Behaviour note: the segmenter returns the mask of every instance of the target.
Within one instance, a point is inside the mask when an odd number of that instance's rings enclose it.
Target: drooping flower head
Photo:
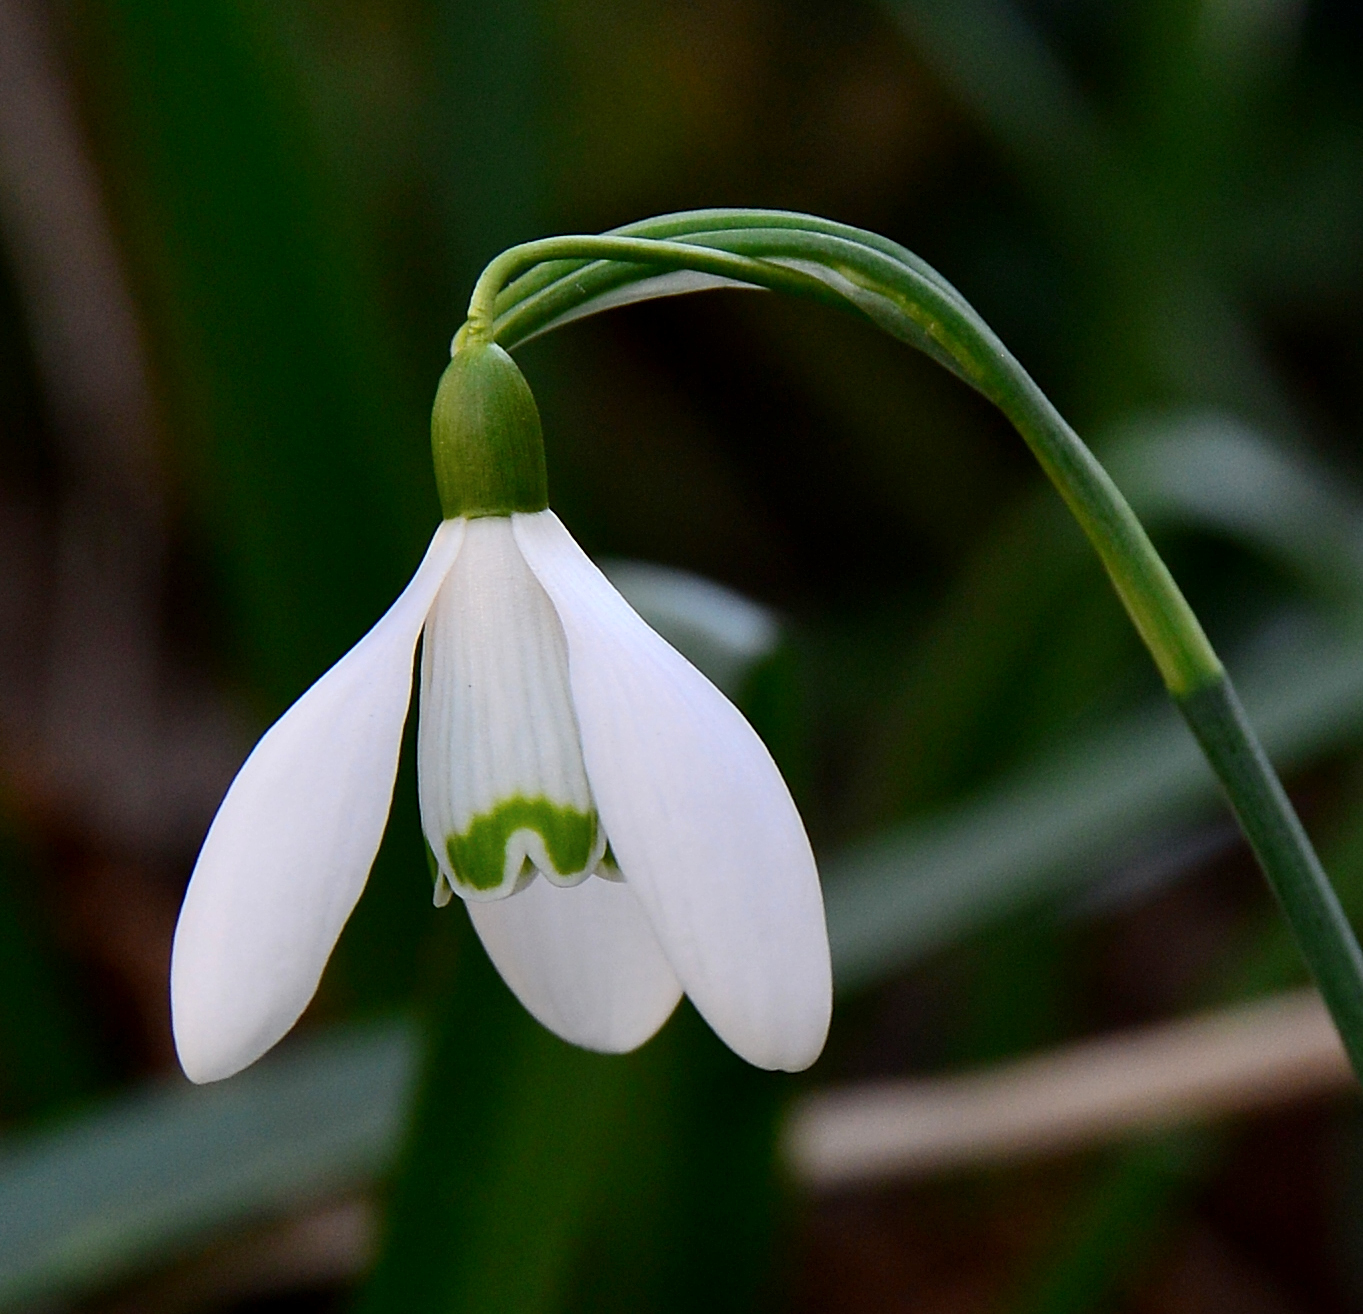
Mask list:
[[[712,684],[645,624],[580,549],[548,506],[540,421],[531,391],[509,355],[490,341],[463,341],[440,382],[431,428],[436,477],[445,517],[413,579],[384,617],[265,734],[232,783],[203,845],[177,925],[172,964],[172,1008],[177,1048],[186,1073],[197,1082],[225,1077],[254,1061],[290,1029],[308,1003],[377,853],[391,801],[418,640],[421,636],[418,796],[439,906],[458,894],[506,983],[543,1024],[570,1042],[610,1053],[634,1049],[663,1025],[684,990],[720,1036],[742,1056],[761,1067],[798,1070],[818,1057],[830,1021],[831,979],[820,889],[807,837],[780,774],[750,725]]]

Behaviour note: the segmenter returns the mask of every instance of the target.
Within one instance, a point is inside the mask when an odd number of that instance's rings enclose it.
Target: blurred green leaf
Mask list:
[[[203,1242],[222,1231],[369,1183],[392,1159],[416,1054],[411,1028],[389,1025],[349,1029],[297,1042],[232,1081],[195,1089],[182,1082],[119,1098],[83,1118],[24,1138],[14,1137],[0,1148],[0,1306],[7,1308],[81,1294],[106,1285],[163,1256]]]
[[[769,1281],[776,1079],[738,1061],[692,1016],[676,1020],[640,1052],[606,1057],[569,1046],[541,1028],[509,993],[464,923],[455,978],[443,991],[445,1013],[390,1212],[384,1255],[359,1304],[362,1311],[429,1309],[483,1311],[755,1309]]]
[[[432,131],[433,147],[438,153],[435,169],[446,208],[446,227],[458,285],[455,290],[457,313],[447,327],[446,337],[452,337],[462,319],[468,293],[482,267],[506,247],[540,236],[544,217],[545,166],[544,145],[550,101],[544,89],[549,72],[545,8],[536,0],[490,0],[474,5],[443,0],[434,7],[436,19],[432,56],[438,87]]]
[[[1071,889],[1125,858],[1134,860],[1163,830],[1207,816],[1218,800],[1215,782],[1191,737],[1170,706],[1159,704],[1105,732],[1055,750],[974,800],[830,856],[823,864],[830,937],[840,984],[845,988],[868,984],[1024,904]],[[1320,640],[1274,653],[1241,681],[1245,704],[1269,752],[1284,770],[1354,741],[1363,727],[1363,653],[1354,646]]]
[[[1222,405],[1293,434],[1302,427],[1294,404],[1236,308],[1204,270],[1199,241],[1215,171],[1186,167],[1188,156],[1217,150],[1197,139],[1200,132],[1225,133],[1225,123],[1205,111],[1203,78],[1188,78],[1176,62],[1151,71],[1164,80],[1139,86],[1140,105],[1126,108],[1139,120],[1136,131],[1096,110],[1029,16],[1009,0],[883,0],[889,13],[922,59],[1000,151],[1065,254],[1082,295],[1071,309],[1081,321],[1066,325],[1067,371],[1057,393],[1064,409],[1083,426],[1109,420],[1134,408],[1191,403]],[[1169,32],[1165,16],[1160,51],[1178,50],[1187,34]],[[996,318],[987,298],[974,297],[992,323]]]
[[[1173,1228],[1178,1214],[1223,1161],[1231,1137],[1215,1127],[1199,1127],[1135,1143],[1112,1153],[1071,1203],[1064,1224],[1035,1259],[1015,1302],[1007,1306],[1020,1314],[1075,1314],[1109,1307],[1114,1292],[1137,1273],[1141,1265]],[[1307,976],[1289,927],[1274,915],[1233,946],[1200,992],[1202,1002],[1220,1003],[1299,984]],[[1345,911],[1356,921],[1363,916],[1363,810],[1357,806],[1361,788],[1356,764],[1346,784],[1346,804],[1324,854]]]
[[[732,697],[754,665],[774,653],[781,635],[775,618],[764,608],[732,590],[690,572],[643,562],[616,559],[602,563],[603,572],[649,625]]]
[[[1323,603],[1345,615],[1363,614],[1363,506],[1341,480],[1305,457],[1287,450],[1229,416],[1204,413],[1150,418],[1124,423],[1105,443],[1106,466],[1150,530],[1157,534],[1165,528],[1220,534],[1246,548],[1256,550],[1291,573]]]
[[[345,204],[326,169],[266,5],[210,0],[189,10],[158,0],[84,0],[79,35],[101,57],[92,60],[100,135],[119,172],[120,201],[170,393],[181,455],[233,607],[233,630],[243,638],[252,680],[277,710],[354,640],[402,586],[438,516],[425,451],[427,397],[403,393],[374,288]]]
[[[1191,1194],[1217,1156],[1217,1138],[1198,1131],[1184,1131],[1145,1140],[1120,1151],[1099,1168],[1095,1181],[1086,1186],[1066,1222],[1066,1231],[1053,1252],[1025,1281],[1024,1288],[1006,1308],[1019,1314],[1078,1314],[1110,1307],[1115,1288],[1135,1276],[1144,1257],[1171,1230],[1171,1209]]]
[[[414,1116],[416,1131],[399,1171],[380,1262],[360,1301],[361,1310],[539,1310],[559,1307],[569,1259],[583,1229],[602,1141],[619,1114],[621,1066],[565,1045],[538,1026],[502,985],[466,925],[460,925],[459,970],[441,991],[446,1001],[441,1032],[428,1059],[428,1072]]]

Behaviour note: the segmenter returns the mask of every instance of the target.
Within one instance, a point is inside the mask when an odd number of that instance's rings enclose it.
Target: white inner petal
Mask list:
[[[560,889],[540,880],[515,897],[495,902],[469,902],[469,914],[481,940],[509,987],[540,1022],[569,1042],[605,1052],[624,1052],[639,1046],[660,1027],[676,1005],[682,991],[641,907],[626,884],[593,879],[574,889]]]
[[[440,591],[427,620],[423,648],[418,757],[419,791],[424,830],[440,869],[456,892],[471,898],[500,898],[516,890],[525,860],[557,882],[572,883],[585,877],[599,861],[606,837],[599,833],[585,868],[561,870],[554,865],[551,838],[518,824],[508,835],[496,866],[500,873],[471,890],[451,865],[449,837],[467,835],[474,822],[517,800],[546,803],[594,818],[595,810],[582,759],[579,734],[570,691],[565,637],[552,603],[524,561],[507,517],[486,517],[469,521],[461,553]]]

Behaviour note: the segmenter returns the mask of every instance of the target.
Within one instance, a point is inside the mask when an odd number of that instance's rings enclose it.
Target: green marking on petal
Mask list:
[[[478,891],[490,891],[504,884],[507,846],[514,832],[528,829],[539,834],[556,875],[567,875],[583,871],[591,861],[597,841],[598,823],[595,813],[584,813],[570,806],[553,804],[543,797],[530,799],[517,795],[498,804],[496,808],[473,819],[466,833],[447,837],[446,848],[453,873],[460,884]]]

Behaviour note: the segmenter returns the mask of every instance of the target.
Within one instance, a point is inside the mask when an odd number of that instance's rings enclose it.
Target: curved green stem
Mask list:
[[[794,271],[724,250],[709,250],[699,246],[649,238],[603,235],[553,237],[511,248],[489,264],[477,282],[469,306],[467,332],[472,339],[494,340],[498,291],[519,274],[539,265],[578,257],[665,270],[688,270],[801,295],[818,295],[813,280]]]
[[[880,249],[843,235],[857,231],[747,225],[696,230],[689,242],[638,236],[572,236],[552,238],[509,249],[487,267],[475,288],[464,333],[514,347],[583,305],[660,271],[688,270],[830,303],[855,312],[933,355],[993,400],[1016,426],[1090,538],[1172,693],[1181,695],[1217,678],[1222,668],[1200,626],[1133,513],[1100,465],[1012,356],[954,289],[920,262],[910,265],[893,249]],[[552,262],[558,266],[548,280],[513,282],[520,274]],[[520,290],[516,301],[498,294]],[[679,215],[667,227],[679,227]]]
[[[1358,1072],[1363,1076],[1363,955],[1315,853],[1243,713],[1224,670],[1194,614],[1124,498],[1099,463],[1020,365],[959,293],[931,267],[886,238],[809,216],[766,210],[707,210],[658,217],[605,235],[555,237],[509,249],[490,264],[477,283],[461,336],[496,341],[508,349],[585,312],[648,295],[650,281],[681,270],[824,302],[858,315],[935,358],[994,402],[1018,430],[1095,548],[1124,606],[1219,778],[1291,925]]]

